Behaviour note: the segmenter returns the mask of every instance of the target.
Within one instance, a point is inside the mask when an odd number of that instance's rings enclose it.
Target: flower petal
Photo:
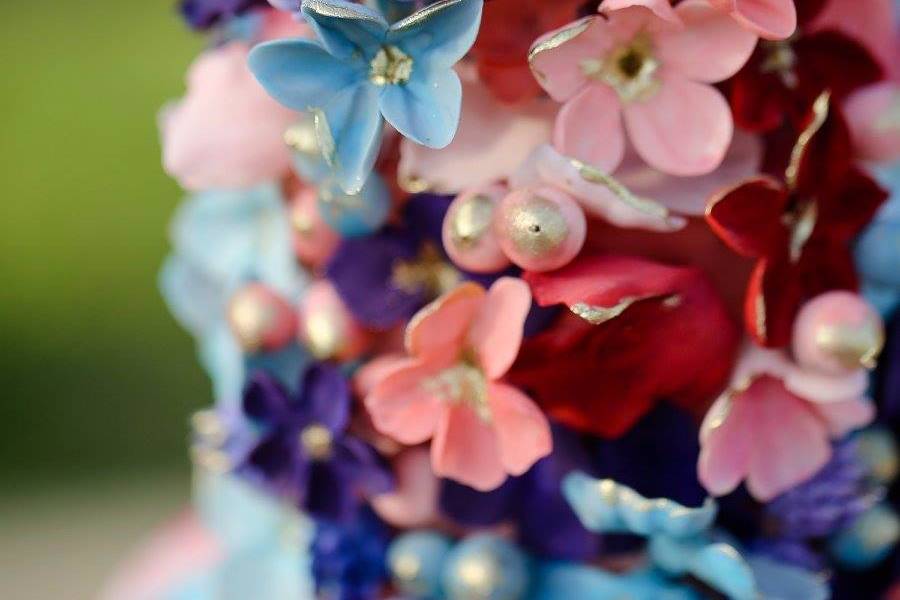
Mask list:
[[[475,283],[468,282],[461,285],[431,303],[418,312],[409,323],[406,330],[405,343],[408,354],[421,358],[433,357],[444,358],[454,358],[461,349],[470,326],[484,302],[486,294],[483,287]]]
[[[450,68],[465,56],[474,43],[479,29],[483,4],[483,0],[442,0],[418,11],[392,25],[388,34],[388,41],[396,44],[415,59],[430,67],[439,68]]]
[[[500,459],[507,473],[514,475],[521,475],[528,471],[537,461],[551,453],[553,446],[552,436],[549,423],[545,415],[529,397],[515,387],[501,383],[491,382],[488,387],[488,400],[499,449]]]
[[[659,31],[654,37],[654,41],[667,67],[673,68],[689,79],[700,82],[715,83],[731,77],[746,63],[755,48],[757,39],[755,35],[741,27],[731,17],[716,10],[704,0],[688,0],[679,4],[675,11],[685,24],[684,28]]]
[[[717,90],[709,85],[693,82],[671,72],[663,72],[658,91],[650,99],[626,104],[624,111],[625,122],[631,140],[637,152],[651,165],[669,174],[685,176],[700,175],[713,171],[721,163],[730,144],[733,132],[733,122],[727,102]]]
[[[304,0],[301,10],[303,15],[316,32],[326,49],[337,58],[348,59],[358,52],[363,58],[371,59],[384,40],[388,29],[388,24],[379,12],[364,5],[338,0]]]
[[[414,69],[411,79],[404,85],[391,85],[385,86],[380,96],[379,105],[384,118],[404,136],[419,144],[432,148],[444,148],[452,141],[458,128],[462,98],[462,87],[458,75],[452,69],[437,68],[428,70],[422,69]]]
[[[480,491],[490,491],[500,486],[508,478],[501,459],[497,435],[491,424],[483,420],[467,406],[462,404],[456,404],[448,407],[438,424],[431,447],[432,467],[436,475],[452,479]]]
[[[900,159],[900,120],[895,116],[900,110],[900,84],[888,81],[863,88],[849,96],[844,105],[844,112],[851,130],[856,152],[859,157],[865,160],[884,162],[894,161]]]
[[[669,0],[603,0],[600,7],[601,11],[606,13],[631,7],[640,7],[652,11],[656,17],[675,24],[681,24],[680,16],[677,11],[673,10]]]
[[[531,293],[527,284],[519,278],[503,277],[492,285],[484,301],[469,330],[468,341],[478,356],[481,368],[489,379],[498,379],[505,374],[516,358],[521,344],[524,323],[531,306]]]
[[[734,18],[750,30],[767,39],[780,40],[790,37],[797,28],[797,15],[794,0],[734,0]]]
[[[838,402],[814,404],[810,407],[817,413],[826,425],[833,439],[839,439],[852,431],[868,425],[875,418],[875,407],[872,402],[861,397],[855,399]]]
[[[534,42],[529,52],[529,63],[536,79],[552,98],[560,102],[564,102],[573,96],[587,83],[587,78],[581,68],[581,61],[585,59],[595,59],[613,47],[616,41],[606,20],[597,16],[591,16],[574,22],[544,35]]]
[[[382,519],[396,527],[410,528],[428,526],[438,518],[438,510],[437,505],[440,486],[438,481],[431,469],[429,453],[425,447],[417,447],[402,451],[392,462],[398,485],[394,491],[375,496],[371,499],[372,507]]]
[[[778,251],[788,243],[788,230],[781,223],[790,199],[787,191],[781,183],[767,176],[759,176],[745,181],[730,189],[724,190],[709,200],[706,210],[706,220],[715,233],[730,247],[740,254],[750,257],[765,257]]]
[[[434,396],[424,385],[427,379],[436,375],[441,371],[442,365],[409,359],[404,367],[395,367],[365,398],[365,405],[376,429],[402,443],[412,445],[424,442],[431,438],[439,421],[446,410],[441,399]]]
[[[558,114],[553,135],[554,146],[563,154],[574,158],[607,172],[611,172],[617,168],[624,155],[625,145],[621,117],[621,104],[615,92],[608,86],[601,84],[589,84],[565,104]]]
[[[342,432],[347,426],[350,410],[350,392],[348,383],[340,371],[335,366],[328,363],[316,363],[309,366],[303,375],[299,389],[300,401],[296,408],[307,423],[323,425],[334,433]]]
[[[286,390],[274,377],[263,371],[253,373],[245,389],[243,399],[243,411],[248,417],[268,425],[283,424],[288,415],[290,401]]]

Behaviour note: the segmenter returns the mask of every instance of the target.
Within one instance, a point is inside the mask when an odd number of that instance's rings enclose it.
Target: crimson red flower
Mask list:
[[[781,41],[761,40],[747,64],[730,82],[728,91],[735,122],[741,128],[757,132],[766,132],[777,128],[786,118],[801,121],[816,98],[825,90],[830,90],[834,100],[841,100],[852,91],[883,79],[883,68],[866,48],[854,39],[836,30],[810,31],[809,25],[818,15],[826,3],[822,0],[797,0],[798,28],[794,37]]]
[[[851,242],[871,220],[887,196],[886,192],[850,160],[850,142],[846,127],[837,114],[827,116],[827,95],[818,100],[812,121],[805,129],[795,149],[793,165],[783,181],[765,175],[751,178],[712,198],[707,207],[706,218],[713,231],[738,254],[757,259],[745,296],[744,315],[746,328],[758,343],[772,347],[783,346],[790,342],[794,319],[801,303],[824,292],[837,289],[856,290],[858,282],[851,252]]]
[[[481,29],[472,51],[477,63],[479,77],[493,94],[502,101],[511,103],[536,97],[541,93],[541,89],[531,72],[527,59],[530,47],[537,38],[548,31],[556,29],[576,19],[585,0],[494,0],[484,5]]]
[[[605,437],[618,437],[626,432],[661,399],[667,399],[700,415],[724,385],[731,371],[739,338],[739,328],[728,316],[724,303],[704,274],[697,268],[670,266],[638,258],[607,255],[583,255],[562,269],[547,273],[525,273],[536,300],[540,305],[567,304],[573,313],[564,315],[548,330],[526,341],[508,378],[525,389],[555,419],[571,427]]]

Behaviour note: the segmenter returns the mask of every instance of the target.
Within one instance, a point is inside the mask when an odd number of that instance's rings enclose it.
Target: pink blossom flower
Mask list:
[[[727,15],[711,7],[705,0],[687,0],[670,10],[678,22],[665,17],[665,2],[628,1],[613,2],[612,7],[625,6],[608,14],[588,17],[540,38],[531,49],[530,62],[537,79],[554,99],[565,103],[556,120],[553,143],[560,152],[611,173],[620,164],[626,148],[622,122],[636,151],[648,164],[671,175],[692,176],[711,172],[722,162],[733,135],[733,123],[727,102],[712,85],[735,74],[751,55],[757,38]]]
[[[365,402],[377,429],[404,444],[415,445],[431,439],[431,462],[435,475],[452,479],[482,491],[494,490],[510,475],[522,475],[538,460],[551,452],[552,440],[548,421],[532,400],[516,388],[498,381],[509,369],[517,355],[521,344],[524,321],[530,307],[531,296],[527,284],[520,279],[505,277],[495,282],[488,292],[476,283],[464,283],[426,307],[414,317],[407,328],[406,347],[409,357],[399,360],[367,396]]]
[[[284,131],[297,119],[297,114],[285,108],[269,97],[247,68],[248,46],[236,42],[201,54],[191,67],[188,76],[188,92],[184,99],[164,111],[161,118],[164,169],[185,188],[193,191],[220,188],[243,188],[280,178],[289,171],[291,158],[289,149],[283,140]]]
[[[797,26],[797,11],[793,0],[710,0],[711,4],[718,9],[728,12],[735,20],[748,30],[764,38],[772,40],[782,40],[792,36]]]
[[[848,97],[843,107],[854,145],[854,151],[859,158],[879,162],[889,162],[900,158],[900,84],[892,81],[885,81],[858,90]]]
[[[870,422],[874,416],[874,406],[863,396],[868,379],[862,369],[845,375],[828,375],[805,369],[792,362],[784,352],[748,346],[733,375],[731,388],[716,401],[705,417],[700,433],[701,449],[698,466],[699,479],[711,494],[718,496],[731,492],[745,479],[748,491],[756,498],[765,502],[811,477],[827,463],[832,453],[830,441]]]

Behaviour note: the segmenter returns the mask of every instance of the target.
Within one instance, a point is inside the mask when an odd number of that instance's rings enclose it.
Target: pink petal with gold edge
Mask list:
[[[721,165],[713,171],[705,175],[690,177],[679,177],[666,174],[649,166],[631,148],[627,149],[622,163],[614,175],[619,181],[637,195],[655,200],[672,211],[689,216],[702,216],[705,212],[707,201],[719,191],[733,186],[739,182],[758,173],[762,158],[762,143],[757,136],[739,130],[735,130],[732,142]]]
[[[478,355],[480,366],[488,379],[498,379],[507,372],[518,354],[522,339],[524,323],[531,305],[531,293],[528,284],[519,278],[503,277],[496,281],[491,287],[484,302],[469,331],[468,342]]]
[[[656,196],[636,197],[635,190],[625,190],[632,192],[626,200],[612,191],[609,185],[596,181],[596,175],[586,171],[581,166],[564,156],[548,145],[536,147],[530,157],[510,179],[510,184],[515,188],[550,184],[568,192],[589,213],[619,227],[643,229],[654,231],[673,231],[685,226],[682,219],[668,215],[662,202],[656,203]],[[660,173],[641,162],[647,172]]]
[[[605,84],[594,83],[587,86],[564,105],[558,114],[553,133],[553,144],[559,152],[610,173],[617,168],[623,158],[625,145],[621,119],[621,107],[619,99],[614,90]]]
[[[435,357],[452,361],[457,358],[471,323],[484,302],[485,290],[478,284],[469,282],[461,285],[437,299],[422,309],[412,318],[407,327],[405,341],[407,353],[422,358]]]
[[[553,445],[549,422],[544,414],[532,400],[517,388],[503,383],[491,382],[488,387],[488,401],[499,445],[500,459],[509,474],[518,476],[528,471],[534,463],[551,453]]]
[[[766,39],[781,40],[788,38],[793,34],[797,26],[797,14],[793,0],[730,0],[733,7],[733,16],[738,22],[751,31]]]
[[[403,367],[396,367],[384,378],[374,388],[366,397],[364,402],[376,429],[404,444],[412,445],[424,442],[431,438],[447,409],[443,400],[435,396],[426,386],[428,379],[437,375],[447,364],[429,363],[413,359],[408,359]]]
[[[392,462],[397,486],[392,492],[371,498],[372,507],[381,518],[393,526],[405,528],[424,527],[436,521],[438,517],[437,505],[439,490],[438,480],[431,469],[429,450],[423,447],[417,447],[402,451]]]
[[[887,162],[900,159],[900,83],[886,81],[859,90],[846,99],[844,106],[844,113],[850,129],[856,153],[861,159],[882,162]]]
[[[482,419],[468,406],[461,404],[449,405],[438,426],[431,447],[432,466],[436,475],[452,479],[480,491],[489,491],[497,488],[506,480],[507,474],[501,461],[497,435],[491,423]]]
[[[681,24],[681,20],[679,15],[671,6],[669,0],[604,0],[601,4],[598,10],[606,13],[631,7],[639,7],[647,9],[653,12],[658,18],[677,24]]]
[[[638,154],[651,165],[671,175],[689,176],[702,175],[712,171],[720,165],[731,142],[733,131],[733,124],[730,109],[724,97],[713,86],[693,82],[671,72],[663,71],[658,91],[649,99],[627,104],[624,109],[625,122],[631,140]]]
[[[564,102],[579,92],[588,81],[581,67],[582,60],[602,58],[617,43],[612,28],[605,18],[597,16],[590,16],[543,35],[533,44],[529,53],[529,63],[538,82],[551,97],[560,102]]]
[[[460,69],[460,75],[463,82],[463,96],[460,123],[457,133],[450,145],[441,150],[434,150],[404,139],[401,145],[399,176],[400,180],[421,181],[433,193],[447,194],[493,183],[508,177],[526,157],[532,147],[549,141],[556,107],[552,102],[542,99],[514,106],[500,104],[488,90],[478,82],[473,73]]]
[[[673,68],[689,79],[700,82],[715,83],[731,77],[747,62],[756,45],[757,36],[743,28],[727,15],[716,10],[704,0],[685,0],[675,10],[685,25],[684,29],[659,31],[654,37],[654,43],[667,68]]]

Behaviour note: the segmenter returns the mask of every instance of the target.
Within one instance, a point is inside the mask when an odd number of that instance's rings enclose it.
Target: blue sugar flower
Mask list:
[[[335,172],[338,182],[346,191],[354,193],[360,190],[373,166],[381,143],[384,119],[403,135],[420,144],[441,149],[452,141],[458,126],[461,102],[461,82],[452,68],[468,51],[474,42],[480,22],[483,0],[443,0],[420,10],[390,26],[378,11],[342,0],[305,0],[301,11],[318,35],[319,43],[301,39],[279,40],[259,45],[250,53],[249,66],[263,86],[277,101],[292,109],[313,112],[316,120],[316,133],[324,156]]]
[[[370,509],[363,507],[355,513],[354,518],[345,522],[318,521],[316,532],[311,548],[312,562],[312,572],[319,598],[323,600],[375,600],[382,597],[382,589],[387,582],[386,556],[388,549],[390,530]]]

